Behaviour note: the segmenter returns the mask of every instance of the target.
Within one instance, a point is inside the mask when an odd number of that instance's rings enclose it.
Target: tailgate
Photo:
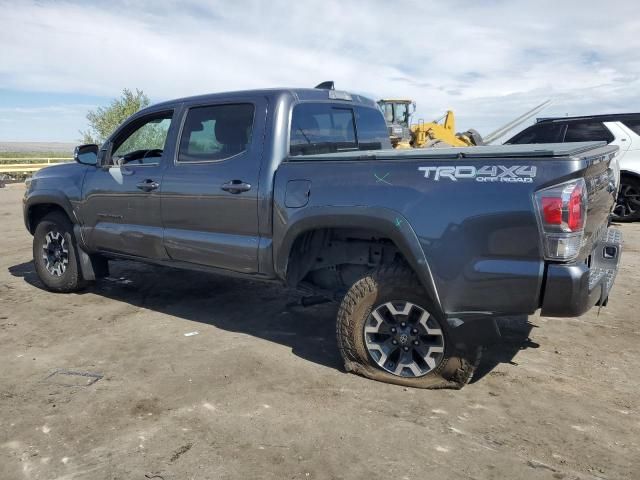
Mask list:
[[[584,239],[579,258],[583,259],[590,255],[596,243],[605,237],[610,217],[616,198],[618,184],[614,160],[616,151],[597,155],[585,159],[587,166],[581,173],[584,177],[587,189],[587,212]]]

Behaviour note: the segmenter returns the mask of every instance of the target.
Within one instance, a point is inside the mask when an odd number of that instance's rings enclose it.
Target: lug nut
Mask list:
[[[415,345],[419,345],[419,341],[418,340],[414,340],[413,344]]]
[[[397,345],[398,343],[398,341],[394,339],[392,340],[392,344]]]
[[[406,353],[409,349],[409,347],[405,346],[404,348],[403,346],[403,349]]]
[[[406,327],[406,322],[401,322],[401,327],[404,327],[402,328]]]
[[[397,331],[395,327],[392,327],[391,330],[392,333],[396,333],[396,331]]]
[[[413,330],[412,328],[412,334],[414,334],[414,335],[418,333],[418,330],[414,328]]]

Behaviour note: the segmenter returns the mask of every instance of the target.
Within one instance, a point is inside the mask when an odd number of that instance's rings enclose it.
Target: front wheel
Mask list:
[[[411,270],[405,265],[384,266],[360,279],[348,291],[340,306],[337,322],[337,332],[338,344],[347,370],[375,380],[419,388],[461,388],[469,381],[479,360],[480,348],[473,349],[472,355],[456,353],[446,321],[433,314],[433,309],[424,290]]]
[[[33,255],[36,271],[40,279],[47,289],[56,292],[72,292],[83,288],[85,283],[80,272],[77,256],[77,247],[73,236],[72,225],[66,216],[59,212],[54,212],[45,216],[38,224],[34,232],[33,247]]]

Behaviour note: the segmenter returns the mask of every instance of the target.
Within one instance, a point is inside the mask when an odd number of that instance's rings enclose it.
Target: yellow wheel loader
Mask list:
[[[456,132],[454,111],[449,110],[442,118],[429,122],[419,121],[415,124],[411,124],[411,118],[415,110],[416,105],[415,101],[408,99],[382,99],[377,102],[384,115],[389,131],[390,140],[394,148],[405,148],[458,147],[486,145],[498,139],[546,107],[552,100],[548,100],[483,138],[476,130],[470,129],[461,133]]]

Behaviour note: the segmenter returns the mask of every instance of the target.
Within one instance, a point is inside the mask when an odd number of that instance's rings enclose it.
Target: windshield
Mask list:
[[[393,104],[386,103],[382,105],[382,108],[385,120],[388,123],[393,123],[394,118],[393,117]]]
[[[408,104],[402,104],[398,103],[400,104],[395,104],[395,119],[396,123],[407,124],[409,116]]]

